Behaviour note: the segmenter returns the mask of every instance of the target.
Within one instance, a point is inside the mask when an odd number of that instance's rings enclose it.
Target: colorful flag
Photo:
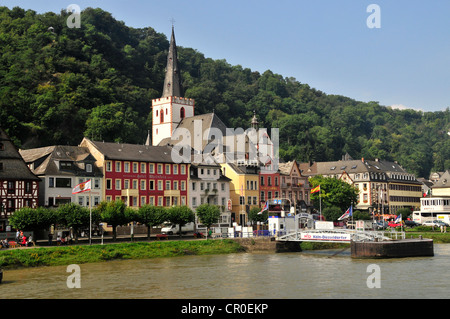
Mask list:
[[[73,194],[75,194],[83,192],[90,191],[91,189],[91,180],[89,180],[87,181],[79,184],[73,188],[72,193]]]
[[[399,215],[398,216],[395,220],[394,223],[400,223],[402,220],[402,215],[401,214]]]
[[[352,215],[352,206],[350,206],[347,210],[342,216],[337,219],[340,220],[353,216]]]
[[[318,185],[318,186],[312,189],[311,190],[311,194],[318,192],[320,192],[320,185]]]
[[[260,212],[257,214],[262,214],[264,211],[269,209],[269,203],[267,200],[264,206]]]

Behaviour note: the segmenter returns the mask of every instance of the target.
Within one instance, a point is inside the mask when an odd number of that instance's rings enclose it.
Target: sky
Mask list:
[[[82,10],[88,7],[100,8],[111,13],[115,19],[122,21],[128,26],[136,28],[151,27],[169,38],[173,22],[177,45],[195,49],[211,59],[225,59],[230,65],[238,65],[262,73],[269,70],[284,77],[293,77],[298,81],[327,94],[343,95],[363,102],[378,101],[381,105],[425,111],[440,111],[450,106],[450,1],[446,0],[281,0],[213,0],[65,0],[42,1],[37,0],[0,0],[0,5],[12,8],[16,6],[42,13],[50,11],[59,13],[71,4],[77,4]]]

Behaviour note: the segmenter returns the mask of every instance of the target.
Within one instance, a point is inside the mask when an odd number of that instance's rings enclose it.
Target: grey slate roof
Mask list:
[[[144,145],[120,143],[103,142],[95,141],[90,141],[99,152],[103,154],[106,160],[139,161],[157,163],[174,163],[175,161],[182,162],[180,157],[175,155],[172,159],[172,148],[168,146],[158,146]]]
[[[54,146],[43,147],[39,148],[26,150],[20,150],[20,153],[26,162],[29,164],[33,163],[34,167],[33,173],[40,176],[45,175],[58,175],[95,176],[102,176],[101,172],[94,164],[96,160],[90,153],[88,147],[56,145]],[[65,161],[73,163],[70,169],[60,169],[56,163],[60,161]],[[92,173],[87,173],[82,165],[88,163],[93,165],[93,169]]]
[[[34,175],[28,167],[9,137],[4,130],[0,126],[0,142],[3,146],[1,151],[0,149],[0,164],[1,162],[3,167],[0,171],[0,180],[41,180],[36,176]]]
[[[450,171],[448,170],[442,174],[440,178],[431,188],[449,188],[450,186]]]

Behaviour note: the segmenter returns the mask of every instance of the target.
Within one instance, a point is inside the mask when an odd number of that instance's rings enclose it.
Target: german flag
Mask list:
[[[320,192],[320,185],[318,185],[318,186],[312,189],[311,190],[311,194],[318,192]]]

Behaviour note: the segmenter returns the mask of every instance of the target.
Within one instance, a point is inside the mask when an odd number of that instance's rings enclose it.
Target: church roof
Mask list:
[[[162,97],[169,97],[173,96],[182,97],[183,95],[183,90],[181,82],[181,76],[178,64],[178,59],[177,50],[174,32],[174,28],[172,26],[172,31],[167,62],[165,78]]]

